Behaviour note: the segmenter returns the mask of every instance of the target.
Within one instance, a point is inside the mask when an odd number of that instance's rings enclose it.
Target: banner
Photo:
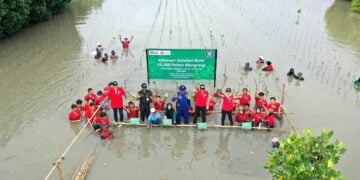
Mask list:
[[[216,71],[217,49],[147,49],[146,52],[148,75],[148,79],[152,79],[175,80],[216,80]]]

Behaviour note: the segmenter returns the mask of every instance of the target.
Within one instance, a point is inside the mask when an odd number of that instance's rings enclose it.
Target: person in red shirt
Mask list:
[[[201,89],[196,89],[194,90],[195,96],[194,94],[195,102],[195,113],[194,117],[193,122],[195,125],[197,123],[197,119],[200,115],[200,113],[201,111],[202,121],[204,124],[206,121],[206,109],[208,109],[209,105],[209,94],[207,90],[206,91],[205,86],[206,85],[202,84],[198,87]]]
[[[118,112],[120,116],[120,119],[121,123],[124,119],[123,112],[123,96],[127,95],[126,94],[125,90],[121,87],[119,87],[117,82],[115,80],[113,83],[114,87],[113,88],[109,90],[109,94],[108,95],[111,101],[111,106],[113,110],[115,123],[119,122],[118,121]]]
[[[253,122],[254,126],[258,126],[259,124],[260,122],[261,124],[262,120],[264,120],[265,117],[261,110],[261,108],[257,107],[255,111],[255,112],[252,113]]]
[[[133,35],[131,36],[130,41],[128,38],[124,38],[124,39],[123,41],[121,35],[119,35],[120,41],[122,45],[123,49],[128,49],[129,47],[130,42],[132,41],[134,36]]]
[[[95,100],[97,97],[93,92],[93,89],[92,88],[88,88],[88,93],[85,95],[84,100],[87,101],[90,99],[90,98]]]
[[[243,88],[243,93],[238,96],[239,102],[239,104],[240,106],[244,106],[246,104],[250,104],[251,98],[252,97],[248,94],[248,90],[247,88]]]
[[[266,101],[264,92],[259,92],[259,94],[257,88],[256,91],[255,104],[255,108],[260,107],[258,108],[266,107],[267,105],[267,101]]]
[[[268,107],[266,107],[269,112],[272,112],[276,114],[280,112],[279,110],[281,109],[285,112],[287,112],[286,108],[280,103],[278,102],[276,102],[276,98],[275,97],[271,97],[270,99],[270,103],[266,106]]]
[[[273,71],[273,67],[271,61],[267,61],[266,63],[268,65],[261,70],[265,71]]]
[[[97,114],[96,105],[94,103],[90,103],[89,106],[90,108],[89,109],[85,111],[85,116],[87,120],[87,122],[91,122],[95,119],[97,115],[95,114]]]
[[[222,109],[221,121],[221,125],[224,126],[225,117],[227,114],[230,122],[230,125],[233,126],[233,121],[232,114],[234,103],[233,104],[234,99],[234,95],[231,92],[231,88],[226,88],[225,93],[221,93],[220,96],[221,97],[223,98]]]
[[[93,123],[93,127],[95,131],[100,131],[104,126],[108,126],[110,123],[110,121],[106,113],[104,112],[100,112],[100,115],[99,116],[95,118],[95,122]]]
[[[214,106],[217,104],[215,100],[210,98],[212,97],[209,95],[209,104],[206,110],[206,115],[207,115],[211,114],[211,110],[212,112],[214,110]]]
[[[106,97],[103,93],[102,91],[98,91],[97,94],[97,98],[95,99],[95,103],[96,105],[100,105],[102,101],[104,101]]]
[[[127,110],[127,115],[128,119],[133,118],[139,118],[139,106],[135,106],[134,102],[130,101],[128,102],[128,106],[125,107],[126,112]]]
[[[161,99],[161,98],[162,97],[157,95],[153,103],[154,103],[154,107],[156,111],[164,111],[164,108],[165,102],[168,96],[168,93],[165,93],[164,98],[165,99]]]
[[[101,139],[108,139],[112,137],[112,133],[109,129],[107,125],[106,124],[102,130],[101,134],[100,135]]]
[[[250,109],[250,105],[249,104],[245,104],[243,108],[244,112],[250,115],[252,114],[252,110]]]
[[[247,113],[243,110],[241,109],[236,113],[235,118],[236,122],[241,123],[249,121],[250,118],[248,113]]]
[[[77,106],[78,105],[72,104],[71,107],[72,110],[69,112],[68,118],[70,122],[80,122],[81,118],[81,113],[78,111]]]
[[[83,117],[84,113],[83,115],[84,111],[84,107],[82,103],[83,103],[81,99],[77,99],[79,100],[76,100],[76,103],[77,109],[76,109]]]
[[[267,114],[264,119],[265,125],[267,128],[274,128],[275,124],[275,118],[274,113],[271,112]]]
[[[91,98],[89,98],[88,101],[86,101],[83,107],[83,108],[85,112],[90,109],[90,104],[93,103],[95,104],[95,100]]]

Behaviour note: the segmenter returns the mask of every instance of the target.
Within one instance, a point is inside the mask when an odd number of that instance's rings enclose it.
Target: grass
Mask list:
[[[360,0],[352,0],[351,10],[356,11],[354,12],[359,12],[360,14]]]

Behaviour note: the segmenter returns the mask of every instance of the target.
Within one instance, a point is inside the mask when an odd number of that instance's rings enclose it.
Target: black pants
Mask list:
[[[123,108],[113,108],[114,118],[115,122],[118,122],[118,117],[117,112],[119,112],[120,117],[120,121],[123,121],[124,119]]]
[[[232,111],[228,111],[222,110],[221,123],[222,127],[224,125],[225,117],[227,113],[231,126],[233,125]]]
[[[150,114],[150,104],[141,105],[140,103],[140,117],[141,121],[144,121],[146,116],[146,119]]]
[[[197,106],[195,106],[195,110],[193,122],[195,124],[197,123],[197,119],[200,115],[200,111],[201,113],[202,121],[203,123],[206,122],[206,106],[201,107]]]

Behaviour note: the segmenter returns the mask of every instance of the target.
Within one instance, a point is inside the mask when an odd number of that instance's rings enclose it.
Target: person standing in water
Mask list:
[[[108,97],[109,96],[111,102],[111,106],[113,110],[114,117],[115,123],[118,123],[118,112],[119,114],[121,123],[124,119],[123,110],[123,98],[126,94],[125,90],[122,87],[118,86],[118,82],[116,81],[115,81],[111,84],[113,84],[113,89],[112,87],[109,91]]]
[[[233,126],[233,122],[232,113],[234,102],[233,104],[234,99],[234,95],[231,92],[231,88],[226,88],[225,93],[221,93],[220,96],[221,97],[223,98],[222,108],[221,119],[221,125],[224,126],[225,117],[227,114],[230,122],[230,125]]]
[[[122,45],[123,49],[128,49],[129,47],[129,45],[133,39],[134,36],[132,35],[130,39],[126,38],[125,37],[123,41],[121,34],[120,36],[119,34],[119,38]]]
[[[139,91],[138,91],[137,95],[130,94],[134,97],[138,100],[139,100],[140,114],[140,118],[143,123],[145,119],[145,117],[149,117],[150,113],[150,102],[151,104],[153,94],[152,91],[151,91],[147,89],[147,85],[146,83],[142,83],[141,86],[142,89]]]
[[[193,121],[193,124],[195,124],[197,123],[197,119],[200,115],[201,114],[203,124],[204,123],[206,122],[206,109],[208,109],[209,105],[209,94],[207,90],[205,89],[205,85],[203,84],[201,84],[199,88],[194,90],[195,96],[194,94],[195,100],[195,113]]]

